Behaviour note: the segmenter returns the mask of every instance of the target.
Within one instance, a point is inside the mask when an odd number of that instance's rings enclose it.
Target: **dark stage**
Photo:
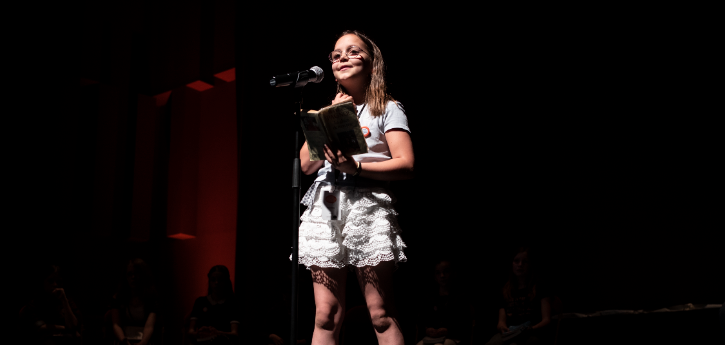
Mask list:
[[[336,85],[327,57],[340,33],[347,29],[361,30],[376,41],[385,58],[389,93],[406,107],[416,159],[414,179],[392,183],[408,259],[395,273],[395,295],[407,344],[417,344],[416,310],[434,284],[433,267],[444,258],[455,264],[455,277],[469,308],[472,343],[485,343],[496,331],[498,297],[511,269],[510,252],[523,244],[536,249],[539,276],[560,303],[549,336],[559,344],[606,343],[715,343],[722,340],[717,307],[725,298],[725,259],[718,233],[722,233],[721,170],[715,164],[723,156],[711,137],[701,133],[709,125],[686,120],[698,112],[687,106],[690,90],[671,87],[681,75],[655,48],[672,28],[649,25],[639,16],[552,16],[531,20],[512,10],[490,9],[477,16],[439,9],[315,11],[309,9],[279,14],[282,4],[254,7],[235,1],[113,2],[100,5],[89,2],[48,12],[21,33],[11,70],[21,73],[7,106],[11,139],[11,230],[11,282],[14,313],[22,309],[39,289],[41,267],[61,266],[66,292],[80,310],[85,344],[108,341],[107,311],[130,259],[141,258],[151,267],[158,294],[164,344],[181,344],[195,297],[206,294],[208,270],[216,264],[228,267],[241,308],[243,336],[262,340],[272,320],[287,320],[289,294],[292,133],[287,91],[268,87],[270,76],[320,66],[326,73],[322,83],[305,85],[303,109],[318,109],[332,102]],[[300,334],[311,333],[314,308],[310,272],[300,267]],[[348,284],[347,310],[365,304],[356,284]],[[302,175],[302,194],[315,178]],[[651,312],[690,303],[686,310]],[[627,312],[581,317],[615,309]]]

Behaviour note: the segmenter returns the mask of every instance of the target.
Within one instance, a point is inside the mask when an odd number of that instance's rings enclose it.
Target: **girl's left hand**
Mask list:
[[[347,174],[354,174],[357,169],[357,163],[352,157],[345,155],[339,150],[334,151],[325,144],[324,148],[326,160],[336,169]]]

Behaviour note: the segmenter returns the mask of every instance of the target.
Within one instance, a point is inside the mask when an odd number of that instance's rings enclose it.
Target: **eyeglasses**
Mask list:
[[[348,59],[353,58],[360,58],[360,52],[366,52],[359,47],[353,45],[348,47],[345,53]],[[329,54],[328,59],[333,63],[339,62],[342,57],[343,52],[339,50],[335,50]]]

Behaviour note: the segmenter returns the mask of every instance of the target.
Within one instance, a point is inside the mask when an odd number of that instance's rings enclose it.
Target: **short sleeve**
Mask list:
[[[409,133],[410,133],[407,117],[403,109],[403,105],[398,102],[394,102],[390,101],[387,105],[383,120],[383,125],[384,133],[392,129],[402,129]]]
[[[196,299],[190,315],[190,319],[194,319],[194,320],[199,318],[203,312],[204,302],[202,297]]]
[[[114,295],[109,304],[109,309],[119,309],[119,310],[123,309],[123,307],[122,303],[118,297],[117,294],[115,297]]]

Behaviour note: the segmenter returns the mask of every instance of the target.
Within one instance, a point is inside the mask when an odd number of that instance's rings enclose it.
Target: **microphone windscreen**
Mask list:
[[[316,66],[314,66],[309,69],[311,70],[315,73],[316,77],[313,81],[313,79],[308,80],[311,82],[318,83],[322,81],[324,77],[324,72],[321,67]]]

